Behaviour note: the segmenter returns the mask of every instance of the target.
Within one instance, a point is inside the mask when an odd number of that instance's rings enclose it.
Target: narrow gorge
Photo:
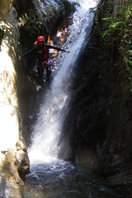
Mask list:
[[[132,80],[132,72],[131,68],[132,62],[132,32],[131,28],[132,10],[132,3],[128,0],[99,1],[95,0],[34,0],[30,1],[22,0],[0,0],[0,7],[0,116],[1,120],[0,131],[0,197],[27,198],[33,197],[82,198],[89,197],[93,198],[120,197],[126,198],[132,196],[131,184],[132,182],[132,159],[131,161],[132,148],[131,144],[132,140],[131,130],[132,130],[131,114]],[[66,50],[70,50],[69,54],[61,52],[50,51],[51,71],[51,80],[42,84],[32,76],[36,59],[30,55],[20,61],[19,57],[26,51],[32,48],[34,43],[39,35],[43,35],[47,42],[60,47]]]

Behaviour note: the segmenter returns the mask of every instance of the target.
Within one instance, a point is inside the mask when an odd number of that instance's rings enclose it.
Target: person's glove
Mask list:
[[[69,53],[70,53],[70,50],[67,50],[64,52]]]

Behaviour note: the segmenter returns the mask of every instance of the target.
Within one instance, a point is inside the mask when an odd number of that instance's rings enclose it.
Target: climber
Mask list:
[[[25,57],[30,54],[34,55],[36,59],[36,62],[38,73],[41,79],[42,77],[43,79],[43,74],[45,68],[47,73],[47,75],[46,73],[48,79],[49,72],[48,67],[49,50],[50,49],[56,49],[58,51],[62,51],[67,53],[71,53],[70,52],[69,50],[65,50],[61,48],[45,43],[45,39],[44,36],[38,36],[37,40],[34,42],[34,46],[29,50],[26,52],[21,56],[19,56],[19,60],[21,60]]]

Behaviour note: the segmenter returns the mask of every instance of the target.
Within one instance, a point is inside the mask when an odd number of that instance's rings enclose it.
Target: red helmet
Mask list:
[[[37,40],[34,42],[34,45],[38,44],[38,42],[45,42],[45,40],[44,36],[38,36]]]
[[[45,40],[44,36],[38,36],[37,41],[40,42],[44,42]]]

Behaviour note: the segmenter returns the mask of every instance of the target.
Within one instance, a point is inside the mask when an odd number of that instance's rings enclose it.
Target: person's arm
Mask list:
[[[54,45],[45,44],[45,46],[49,48],[59,50],[57,51],[62,51],[67,53],[71,53],[70,52],[69,50],[65,50],[59,47],[53,46]]]
[[[35,51],[36,47],[33,47],[27,51],[21,56],[19,56],[19,60],[23,60],[22,59]]]

